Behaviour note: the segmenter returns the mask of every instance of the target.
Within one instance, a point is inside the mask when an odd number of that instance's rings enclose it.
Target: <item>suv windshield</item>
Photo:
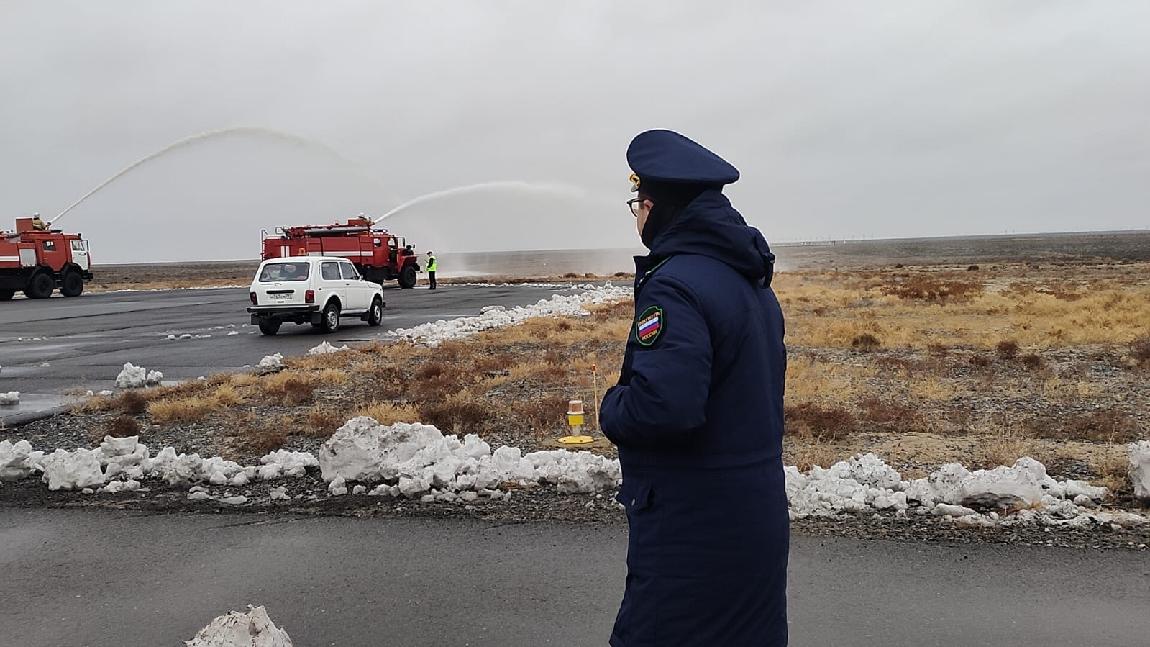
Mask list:
[[[261,282],[294,281],[305,281],[308,279],[310,266],[308,263],[269,263],[263,267],[258,279]]]

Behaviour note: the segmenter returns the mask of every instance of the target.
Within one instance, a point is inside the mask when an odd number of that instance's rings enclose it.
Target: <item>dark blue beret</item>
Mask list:
[[[654,182],[715,185],[719,186],[733,183],[739,179],[739,172],[735,167],[708,149],[681,134],[667,130],[650,130],[637,135],[629,145],[626,156],[629,165],[634,174],[638,176],[640,185],[644,179]]]

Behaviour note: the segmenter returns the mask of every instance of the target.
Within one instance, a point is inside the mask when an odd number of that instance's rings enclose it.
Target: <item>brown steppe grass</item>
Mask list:
[[[1088,264],[1043,268],[1018,264],[979,267],[978,271],[930,267],[844,272],[780,273],[774,286],[787,316],[786,462],[800,466],[825,465],[858,452],[875,451],[909,476],[923,475],[942,462],[957,461],[976,468],[1010,463],[1026,454],[1043,461],[1054,475],[1092,479],[1121,492],[1126,490],[1124,444],[1150,434],[1150,265]],[[534,320],[430,348],[405,343],[375,344],[340,353],[286,360],[287,369],[274,375],[229,374],[185,384],[89,400],[85,410],[116,413],[109,427],[204,425],[225,436],[223,445],[235,454],[268,451],[296,438],[324,439],[352,415],[368,415],[384,423],[423,421],[451,433],[476,433],[493,443],[540,449],[565,432],[566,401],[583,399],[594,430],[596,403],[616,378],[633,313],[631,302],[596,307],[590,317]]]

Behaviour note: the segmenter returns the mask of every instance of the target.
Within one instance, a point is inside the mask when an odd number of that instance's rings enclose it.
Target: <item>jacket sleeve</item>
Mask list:
[[[705,424],[711,374],[712,356],[710,333],[698,301],[690,290],[672,277],[656,275],[642,290],[636,309],[640,316],[652,307],[662,310],[661,331],[650,345],[639,344],[636,324],[631,327],[625,371],[629,379],[607,391],[601,406],[601,426],[605,435],[617,445],[637,447],[685,441],[689,433]]]

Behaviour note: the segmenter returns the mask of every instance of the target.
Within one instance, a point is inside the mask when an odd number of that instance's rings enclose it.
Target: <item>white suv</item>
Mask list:
[[[308,323],[327,332],[334,332],[339,328],[341,316],[356,316],[371,326],[381,326],[385,301],[381,285],[363,279],[350,261],[338,258],[313,256],[272,259],[262,262],[250,287],[251,306],[246,309],[251,315],[251,323],[258,326],[264,335],[275,335],[283,322]]]

